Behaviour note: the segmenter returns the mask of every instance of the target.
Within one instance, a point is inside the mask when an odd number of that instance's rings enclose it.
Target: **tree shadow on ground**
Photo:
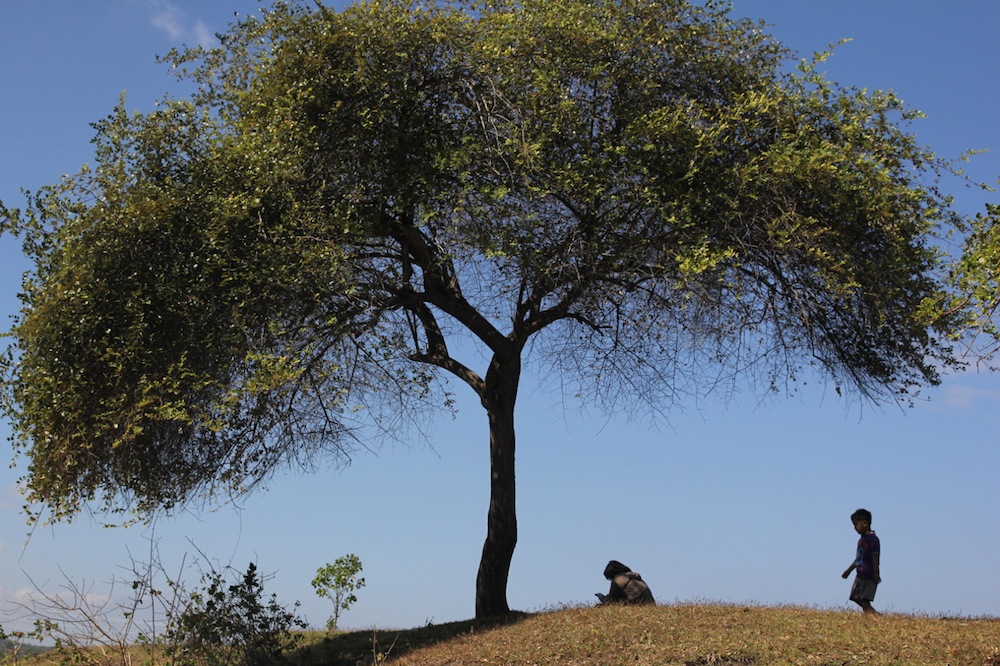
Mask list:
[[[486,620],[470,620],[439,624],[433,624],[411,629],[383,629],[377,628],[330,634],[317,634],[315,638],[309,637],[290,656],[291,662],[298,666],[355,666],[360,663],[365,664],[382,663],[384,659],[397,658],[415,650],[453,639],[459,636],[517,623],[529,617],[528,613],[515,612],[508,615]]]

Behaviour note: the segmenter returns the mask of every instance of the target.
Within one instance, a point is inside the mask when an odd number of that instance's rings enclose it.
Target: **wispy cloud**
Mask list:
[[[0,490],[0,511],[6,512],[19,510],[25,504],[25,498],[20,489],[18,483],[11,483]]]
[[[1000,409],[1000,390],[989,388],[984,388],[959,384],[949,384],[944,387],[943,394],[943,402],[951,407],[966,411],[976,408]]]
[[[192,46],[213,47],[219,43],[211,29],[201,20],[188,17],[185,12],[167,0],[150,0],[149,5],[152,10],[151,22],[157,28],[163,31],[172,41]]]

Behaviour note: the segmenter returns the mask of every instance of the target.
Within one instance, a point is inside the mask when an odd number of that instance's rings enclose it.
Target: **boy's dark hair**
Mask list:
[[[872,520],[872,516],[871,512],[864,508],[860,508],[851,515],[851,519],[852,523],[856,523],[860,520],[865,520],[870,524]]]

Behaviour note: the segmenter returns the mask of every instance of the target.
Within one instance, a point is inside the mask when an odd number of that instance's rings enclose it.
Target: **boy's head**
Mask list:
[[[872,519],[872,515],[870,511],[860,508],[851,515],[851,520],[858,532],[863,534],[870,530]]]

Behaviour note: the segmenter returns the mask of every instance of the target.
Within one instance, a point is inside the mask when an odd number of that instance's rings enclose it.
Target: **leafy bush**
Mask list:
[[[293,612],[280,605],[273,594],[264,600],[264,581],[258,572],[255,564],[250,563],[246,572],[238,582],[229,583],[221,572],[212,571],[202,577],[203,590],[191,593],[185,609],[179,615],[170,618],[165,640],[168,653],[177,666],[262,666],[287,662],[282,654],[294,646],[298,639],[292,629],[305,629],[305,623]]]

